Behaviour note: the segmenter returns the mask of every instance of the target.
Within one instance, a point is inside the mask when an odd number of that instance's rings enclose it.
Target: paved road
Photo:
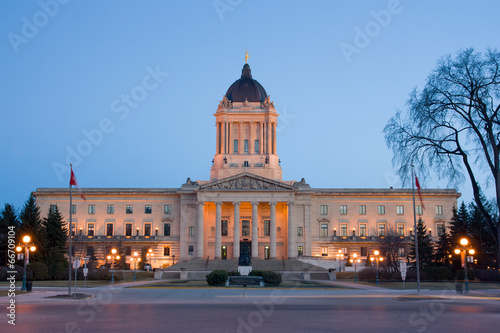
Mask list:
[[[4,315],[1,332],[209,332],[362,332],[497,332],[500,321],[500,297],[489,297],[455,296],[453,291],[426,291],[422,294],[431,294],[440,298],[415,301],[402,301],[394,299],[403,292],[382,289],[372,290],[335,290],[209,289],[128,289],[121,287],[86,289],[96,297],[86,300],[70,300],[50,299],[45,296],[64,293],[64,289],[41,289],[29,294],[17,296],[16,327],[8,326]],[[1,297],[0,302],[3,309],[8,297]]]

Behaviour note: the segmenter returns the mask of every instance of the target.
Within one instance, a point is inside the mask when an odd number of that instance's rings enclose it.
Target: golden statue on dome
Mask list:
[[[250,56],[249,56],[246,48],[245,55],[245,63],[247,63],[247,61]]]

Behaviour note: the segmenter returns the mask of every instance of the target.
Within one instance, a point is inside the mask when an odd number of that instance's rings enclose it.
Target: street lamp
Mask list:
[[[141,260],[140,256],[138,259],[138,252],[134,252],[132,258],[129,259],[134,262],[134,274],[133,281],[136,281],[136,263],[141,261]]]
[[[24,247],[25,251],[24,262],[24,268],[23,281],[21,290],[25,291],[27,290],[26,285],[26,280],[27,278],[26,273],[26,269],[27,265],[29,262],[29,251],[33,252],[37,249],[36,248],[33,244],[28,244],[31,240],[30,236],[26,235],[22,239],[24,246],[23,246],[20,245],[16,247],[16,252],[21,252],[23,248]]]
[[[108,260],[112,260],[111,263],[112,276],[111,279],[111,284],[114,284],[114,259],[119,260],[121,256],[117,255],[117,251],[114,247],[112,250],[111,248],[111,255],[108,255],[107,258]]]
[[[343,254],[341,249],[339,249],[337,254],[337,258],[338,262],[339,272],[341,272],[342,266],[342,262],[344,255],[345,254]]]
[[[380,256],[380,252],[377,250],[375,250],[374,253],[374,257],[370,257],[371,262],[372,261],[376,260],[377,264],[376,273],[376,284],[378,287],[379,283],[379,261],[383,261],[383,257]]]
[[[459,241],[461,246],[453,251],[457,254],[462,254],[461,256],[462,262],[465,272],[465,280],[464,278],[465,286],[465,292],[469,292],[468,280],[467,269],[467,250],[472,256],[475,252],[475,250],[470,247],[467,246],[469,242],[466,238],[463,238]]]
[[[175,265],[175,255],[173,252],[172,255],[173,265]]]
[[[355,259],[350,259],[350,262],[353,263],[354,263],[355,271],[355,283],[357,283],[357,263],[360,262],[360,259],[357,259],[357,254],[355,253],[354,252],[353,257]]]
[[[152,269],[153,259],[153,255],[154,257],[153,250],[150,248],[149,247],[147,254],[146,254],[148,258],[152,258],[149,261],[149,263]],[[148,270],[149,272],[149,269]]]

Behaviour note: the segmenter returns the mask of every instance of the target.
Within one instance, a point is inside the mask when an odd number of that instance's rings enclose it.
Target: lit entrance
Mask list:
[[[227,246],[222,246],[221,251],[221,256],[222,260],[226,260],[227,258]]]
[[[269,246],[265,246],[264,251],[264,257],[267,261],[270,257],[270,248]]]

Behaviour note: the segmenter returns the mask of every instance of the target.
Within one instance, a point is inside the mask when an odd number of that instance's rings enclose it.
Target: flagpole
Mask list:
[[[72,236],[71,238],[72,232],[72,191],[71,178],[70,181],[70,195],[69,216],[69,228],[68,226],[69,234],[69,251],[68,255],[69,261],[69,277],[68,294],[71,295],[71,285],[72,265]],[[70,163],[70,168],[72,173],[72,163]]]
[[[411,164],[412,174],[412,184],[413,206],[414,227],[415,249],[416,267],[417,279],[417,283],[418,295],[420,295],[420,282],[419,265],[419,261],[418,240],[418,233],[416,216],[415,195],[415,181],[414,166],[415,165]]]

